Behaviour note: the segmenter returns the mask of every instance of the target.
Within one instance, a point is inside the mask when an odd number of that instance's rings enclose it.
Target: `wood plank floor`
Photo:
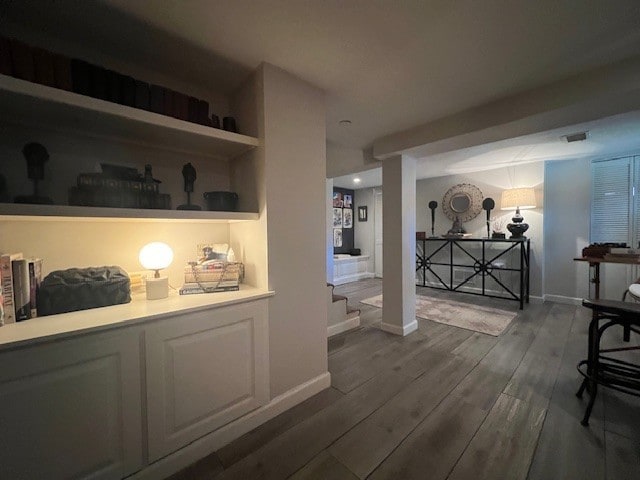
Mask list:
[[[336,287],[336,293],[347,296],[349,305],[361,310],[361,327],[329,339],[328,346],[332,387],[275,418],[177,474],[170,480],[229,479],[301,479],[354,480],[361,479],[500,480],[623,480],[640,478],[640,399],[601,388],[588,429],[580,425],[588,395],[582,401],[574,396],[581,379],[574,366],[586,356],[588,311],[582,307],[553,304],[531,304],[518,311],[516,302],[419,288],[417,293],[518,312],[516,318],[501,336],[494,337],[419,319],[419,330],[403,338],[380,331],[381,309],[358,302],[382,292],[381,280],[371,279]],[[639,352],[627,352],[630,361],[640,362]],[[621,344],[621,338],[609,338],[610,345]]]

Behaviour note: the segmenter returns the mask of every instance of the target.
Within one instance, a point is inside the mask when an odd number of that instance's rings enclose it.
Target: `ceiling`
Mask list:
[[[78,0],[42,0],[35,2],[4,0],[0,6],[0,20],[28,23],[32,28],[45,29],[134,61],[161,64],[186,80],[207,78],[220,89],[231,91],[263,61],[277,65],[326,91],[327,113],[327,140],[335,144],[355,148],[369,148],[376,139],[558,80],[582,71],[640,54],[640,3],[636,0],[458,0],[181,0],[103,0],[97,3]],[[427,160],[443,170],[472,168],[477,155],[490,155],[481,147],[458,153],[449,158],[441,154]],[[546,140],[529,153],[527,143],[496,146],[512,152],[511,160],[541,156],[552,142]],[[339,120],[351,120],[349,127],[340,127]]]

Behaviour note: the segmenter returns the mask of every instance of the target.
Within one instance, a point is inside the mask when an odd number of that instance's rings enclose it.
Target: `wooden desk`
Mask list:
[[[600,263],[613,263],[635,265],[640,265],[640,259],[631,257],[612,258],[590,257],[578,257],[573,259],[576,261],[588,262],[590,267],[594,268],[594,274],[591,280],[595,287],[595,294],[594,299],[599,299],[600,289]]]

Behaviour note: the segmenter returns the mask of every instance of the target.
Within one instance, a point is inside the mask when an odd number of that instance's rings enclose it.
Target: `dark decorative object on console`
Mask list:
[[[183,166],[182,173],[184,180],[184,190],[187,194],[187,203],[177,207],[178,210],[201,210],[200,206],[191,204],[191,194],[194,190],[194,184],[197,177],[195,168],[190,164],[192,163],[188,163]]]
[[[511,239],[516,239],[523,238],[523,234],[528,230],[529,225],[523,222],[524,219],[520,213],[520,209],[528,209],[535,208],[536,204],[535,196],[535,192],[533,188],[513,188],[502,192],[501,201],[501,209],[506,210],[516,208],[516,211],[511,223],[507,224],[507,228],[511,234]]]
[[[492,198],[488,197],[483,200],[482,206],[485,211],[486,209],[486,218],[487,236],[489,239],[490,235],[490,213],[493,208],[495,208],[495,202]]]
[[[33,142],[25,145],[22,151],[27,163],[27,177],[33,181],[33,195],[19,196],[15,197],[15,203],[40,204],[53,204],[53,200],[48,197],[38,195],[38,181],[44,179],[44,164],[49,160],[49,155],[45,147],[38,143]]]
[[[435,237],[435,209],[436,209],[438,205],[437,201],[430,201],[428,205],[428,206],[431,211],[431,237]]]

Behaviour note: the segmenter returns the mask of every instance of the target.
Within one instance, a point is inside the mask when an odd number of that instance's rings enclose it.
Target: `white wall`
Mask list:
[[[346,147],[327,142],[326,147],[327,154],[326,173],[327,178],[334,178],[348,174],[379,167],[381,166],[381,162],[373,158],[369,152],[365,152],[360,149]]]
[[[545,205],[544,228],[545,244],[549,246],[545,251],[544,265],[545,277],[544,291],[547,296],[562,297],[566,300],[588,297],[588,264],[573,262],[573,258],[581,256],[582,249],[589,244],[590,209],[590,192],[591,184],[589,160],[578,159],[563,161],[549,161],[545,163]]]
[[[273,66],[266,64],[262,66],[264,81],[264,137],[268,230],[269,286],[276,292],[269,305],[271,396],[276,396],[315,377],[327,372],[327,351],[326,346],[327,324],[326,279],[326,187],[325,176],[326,142],[324,96],[322,91]]]
[[[490,197],[495,200],[496,209],[491,212],[491,219],[502,219],[505,225],[504,230],[509,237],[506,227],[515,211],[500,211],[500,198],[502,190],[518,187],[536,187],[537,209],[521,211],[526,223],[530,226],[525,235],[531,240],[530,295],[535,296],[542,296],[542,285],[543,239],[542,210],[547,208],[543,190],[544,166],[541,162],[519,165],[517,168],[509,167],[463,175],[455,175],[418,180],[416,192],[416,231],[424,231],[430,236],[431,228],[431,210],[427,207],[430,200],[438,201],[435,218],[435,235],[444,235],[452,226],[452,221],[445,216],[442,209],[442,199],[447,190],[457,184],[468,183],[475,185],[481,190],[484,198]],[[483,209],[477,217],[463,224],[466,231],[476,237],[486,237],[486,214]]]

